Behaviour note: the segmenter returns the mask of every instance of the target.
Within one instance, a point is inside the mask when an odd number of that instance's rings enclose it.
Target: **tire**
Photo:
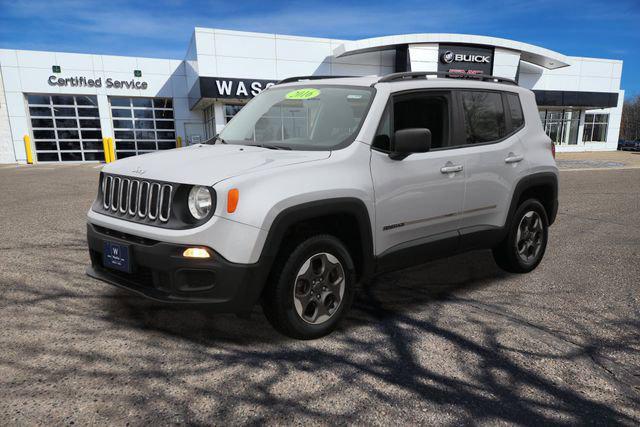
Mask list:
[[[274,328],[283,334],[293,338],[305,340],[319,338],[332,332],[348,311],[353,300],[356,276],[353,261],[346,247],[335,237],[328,235],[315,235],[304,240],[288,249],[284,248],[274,263],[270,280],[263,295],[262,304],[265,315]]]
[[[507,272],[516,273],[527,273],[535,269],[541,261],[546,249],[548,238],[548,217],[542,204],[537,199],[528,199],[518,206],[508,226],[507,235],[501,243],[493,249],[493,256],[498,266]]]

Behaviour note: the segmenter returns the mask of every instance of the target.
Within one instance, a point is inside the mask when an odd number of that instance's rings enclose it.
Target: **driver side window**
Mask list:
[[[375,138],[373,148],[385,152],[393,151],[393,136],[395,131],[412,128],[426,128],[431,131],[432,139],[431,149],[439,149],[447,146],[449,139],[449,126],[450,98],[448,93],[436,92],[419,92],[394,96],[382,115],[376,135],[381,136]]]

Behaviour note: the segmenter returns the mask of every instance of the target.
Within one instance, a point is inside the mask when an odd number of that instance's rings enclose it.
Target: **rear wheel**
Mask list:
[[[546,249],[548,234],[548,221],[545,209],[540,202],[534,199],[529,199],[524,202],[516,209],[506,237],[493,251],[495,261],[504,270],[515,273],[526,273],[535,269],[542,259]]]
[[[266,317],[277,330],[290,337],[301,339],[311,339],[320,337],[331,332],[347,312],[352,302],[355,283],[355,273],[352,259],[345,246],[335,237],[328,235],[318,235],[306,239],[290,250],[285,250],[274,265],[274,273],[263,297],[263,307]]]

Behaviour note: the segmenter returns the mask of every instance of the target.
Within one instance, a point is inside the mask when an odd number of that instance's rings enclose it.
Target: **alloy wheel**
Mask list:
[[[541,251],[543,242],[544,232],[542,220],[538,212],[531,210],[524,214],[518,226],[516,237],[516,249],[518,257],[526,264],[531,264],[535,262]]]
[[[310,256],[298,271],[293,288],[293,298],[295,309],[299,317],[304,321],[311,324],[320,324],[326,322],[336,313],[342,302],[345,290],[345,273],[342,265],[336,257],[328,253],[323,252]]]

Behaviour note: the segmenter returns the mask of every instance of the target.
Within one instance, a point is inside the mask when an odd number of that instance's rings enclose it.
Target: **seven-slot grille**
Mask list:
[[[113,215],[125,216],[131,219],[157,221],[165,223],[170,219],[173,189],[171,184],[136,179],[134,178],[106,175],[103,180],[102,187],[102,206],[105,211]]]

